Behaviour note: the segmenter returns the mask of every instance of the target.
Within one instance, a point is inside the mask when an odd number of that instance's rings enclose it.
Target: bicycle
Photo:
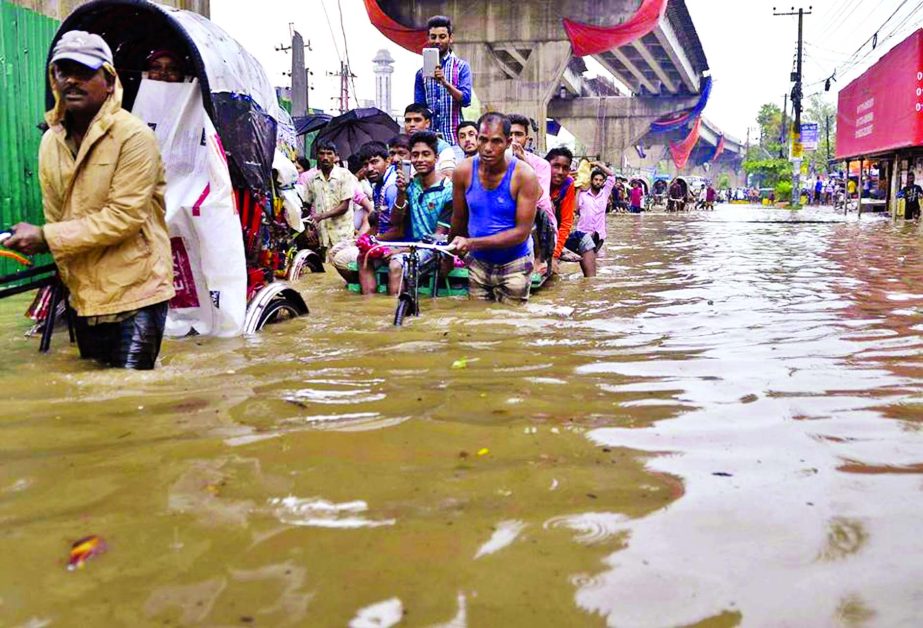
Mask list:
[[[438,254],[450,255],[454,258],[453,248],[443,243],[417,242],[403,242],[389,241],[379,243],[368,252],[383,247],[407,249],[402,275],[401,288],[398,295],[394,318],[394,326],[402,326],[406,316],[419,316],[420,312],[419,295],[419,282],[421,271],[420,250],[431,250]],[[439,262],[438,257],[435,261],[436,284],[438,284]],[[432,294],[435,298],[435,290]]]

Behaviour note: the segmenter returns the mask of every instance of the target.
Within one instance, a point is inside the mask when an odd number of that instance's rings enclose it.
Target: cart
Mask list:
[[[667,190],[668,200],[667,207],[667,211],[675,212],[682,211],[687,211],[690,198],[690,188],[688,182],[682,177],[675,177],[671,182]],[[683,194],[677,195],[674,191],[674,185],[678,183]]]
[[[228,264],[242,256],[241,272],[234,272],[235,287],[228,299],[240,301],[239,315],[214,336],[256,332],[267,324],[307,314],[309,309],[301,295],[286,280],[296,279],[309,270],[324,270],[317,252],[296,246],[296,237],[301,229],[299,207],[291,208],[291,195],[282,195],[274,178],[273,162],[280,148],[291,150],[295,143],[295,131],[291,118],[278,104],[275,91],[260,63],[214,23],[195,13],[140,0],[95,0],[79,7],[64,20],[51,45],[51,50],[65,31],[82,30],[101,35],[113,51],[115,65],[124,88],[123,107],[137,114],[139,95],[162,89],[144,76],[146,58],[154,50],[171,49],[184,57],[189,82],[199,87],[191,90],[203,109],[207,127],[213,129],[226,166],[230,189],[223,212],[237,212],[220,237],[211,237],[199,227],[198,239],[216,261],[227,260]],[[175,270],[181,262],[174,225],[170,224]],[[164,158],[168,183],[168,224],[171,177],[171,164],[165,151]],[[171,300],[170,317],[182,312],[187,303]],[[54,104],[50,85],[46,94],[49,108]],[[204,333],[193,326],[187,333]],[[188,279],[178,272],[177,281]]]

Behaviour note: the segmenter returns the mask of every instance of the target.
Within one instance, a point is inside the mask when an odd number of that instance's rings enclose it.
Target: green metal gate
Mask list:
[[[42,122],[45,108],[46,62],[48,48],[59,25],[58,21],[18,6],[7,0],[0,0],[0,226],[7,227],[21,221],[40,224],[44,223],[38,179],[38,150],[42,133],[36,126]],[[22,269],[15,262],[0,258],[0,275]]]

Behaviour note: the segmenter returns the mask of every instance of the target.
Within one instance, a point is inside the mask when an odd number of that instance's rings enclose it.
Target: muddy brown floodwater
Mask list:
[[[923,236],[919,227],[866,217],[725,207],[711,214],[614,216],[599,278],[584,281],[575,266],[521,310],[446,299],[423,302],[423,316],[395,330],[390,299],[365,300],[347,293],[333,275],[307,277],[300,285],[312,310],[310,317],[276,326],[258,336],[231,340],[193,338],[165,343],[162,368],[147,374],[102,370],[78,361],[59,335],[50,356],[39,357],[35,340],[22,339],[24,299],[0,302],[0,624],[13,626],[284,625],[423,626],[914,625],[923,612],[923,351]],[[103,536],[109,549],[76,571],[65,570],[71,542],[91,534]]]

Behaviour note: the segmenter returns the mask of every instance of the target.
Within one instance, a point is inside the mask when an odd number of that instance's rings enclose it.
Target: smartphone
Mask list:
[[[413,170],[412,166],[411,161],[407,160],[402,160],[402,167],[403,173],[405,180],[409,183],[413,176]]]
[[[424,48],[422,52],[423,54],[423,76],[428,77],[434,77],[436,68],[439,67],[439,48]]]

